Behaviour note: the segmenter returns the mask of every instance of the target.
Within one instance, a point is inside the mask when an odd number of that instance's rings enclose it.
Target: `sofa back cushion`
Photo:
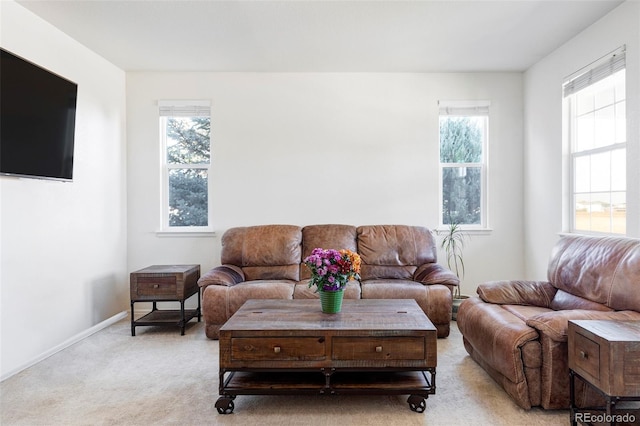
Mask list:
[[[222,236],[222,245],[221,260],[222,264],[231,264],[241,267],[247,281],[254,280],[299,280],[299,267],[301,260],[301,245],[302,235],[300,227],[292,225],[262,225],[260,226],[229,228]]]
[[[339,250],[346,249],[357,252],[356,235],[356,227],[351,225],[329,224],[325,225],[313,225],[302,227],[302,260],[309,256],[314,248],[331,249]],[[300,265],[300,280],[309,279],[311,275],[308,267],[302,263]]]
[[[435,241],[430,231],[424,227],[401,225],[376,225],[374,226],[361,226],[357,228],[357,249],[362,259],[361,276],[362,280],[381,279],[411,279],[417,267],[425,263],[435,263],[437,259]]]
[[[621,237],[595,237],[568,235],[561,238],[552,251],[548,269],[548,279],[558,289],[575,296],[595,302],[616,310],[629,310],[640,311],[640,240]]]
[[[576,295],[567,292],[562,290],[557,290],[552,301],[551,300],[550,307],[554,310],[573,310],[578,309],[583,310],[612,311],[613,309],[604,304],[592,301]]]

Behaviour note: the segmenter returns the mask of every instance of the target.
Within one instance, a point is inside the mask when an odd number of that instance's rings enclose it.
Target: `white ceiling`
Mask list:
[[[462,1],[457,0],[371,1],[298,1],[133,0],[16,0],[22,5],[124,70],[187,71],[351,72],[502,71],[523,71],[620,4],[620,0]]]

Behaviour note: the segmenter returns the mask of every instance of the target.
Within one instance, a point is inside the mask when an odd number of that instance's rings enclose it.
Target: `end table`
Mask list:
[[[623,410],[623,401],[640,401],[640,321],[588,320],[574,320],[568,322],[568,362],[570,378],[570,419],[573,426],[579,422],[591,425],[593,417],[601,417],[606,423],[617,424],[619,416],[625,422],[633,417],[632,423],[638,420],[638,409]],[[591,407],[577,408],[575,402],[575,376],[578,376],[604,396],[607,404],[603,407]],[[596,411],[603,414],[597,416],[590,413]]]
[[[201,302],[199,288],[197,282],[200,277],[200,265],[153,265],[130,274],[131,318],[131,334],[135,337],[135,326],[177,326],[181,328],[181,335],[184,335],[186,323],[195,317],[201,322]],[[153,302],[152,311],[137,320],[134,319],[134,302]],[[157,302],[176,301],[180,302],[180,310],[161,310],[157,308]],[[198,305],[197,309],[185,310],[184,304],[187,299],[197,294]]]

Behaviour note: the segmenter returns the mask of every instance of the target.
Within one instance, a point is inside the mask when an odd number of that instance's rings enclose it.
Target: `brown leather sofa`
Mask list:
[[[464,346],[472,358],[524,409],[540,406],[546,409],[569,408],[569,386],[567,332],[568,321],[585,319],[640,320],[640,240],[618,237],[563,236],[553,249],[548,267],[548,281],[498,281],[481,284],[477,289],[478,297],[467,298],[459,307],[457,323],[463,337]],[[598,402],[598,396],[581,382],[575,386],[578,406],[586,406]]]
[[[345,290],[345,298],[382,299],[386,298],[403,299],[415,299],[437,328],[439,338],[449,336],[452,305],[452,289],[459,284],[458,278],[449,270],[436,263],[437,257],[435,242],[428,228],[402,225],[355,226],[330,224],[300,227],[292,225],[268,225],[231,228],[222,235],[221,264],[200,277],[199,284],[202,289],[202,306],[207,338],[218,339],[220,327],[249,299],[306,299],[318,297],[313,288],[308,288],[309,270],[302,262],[314,248],[350,249],[359,253],[362,261],[360,282],[355,281],[348,284]]]

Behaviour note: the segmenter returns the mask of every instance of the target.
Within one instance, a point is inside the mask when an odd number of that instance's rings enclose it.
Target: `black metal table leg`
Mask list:
[[[135,330],[134,313],[134,303],[135,302],[131,301],[131,335],[134,336],[135,336]]]
[[[181,313],[181,335],[184,335],[185,333],[185,326],[186,324],[185,317],[184,300],[182,300],[181,302],[180,300],[181,309],[180,307]]]
[[[576,412],[575,411],[576,406],[575,405],[575,375],[574,371],[570,369],[569,371],[570,379],[570,421],[572,426],[577,426],[577,422],[575,416]]]

